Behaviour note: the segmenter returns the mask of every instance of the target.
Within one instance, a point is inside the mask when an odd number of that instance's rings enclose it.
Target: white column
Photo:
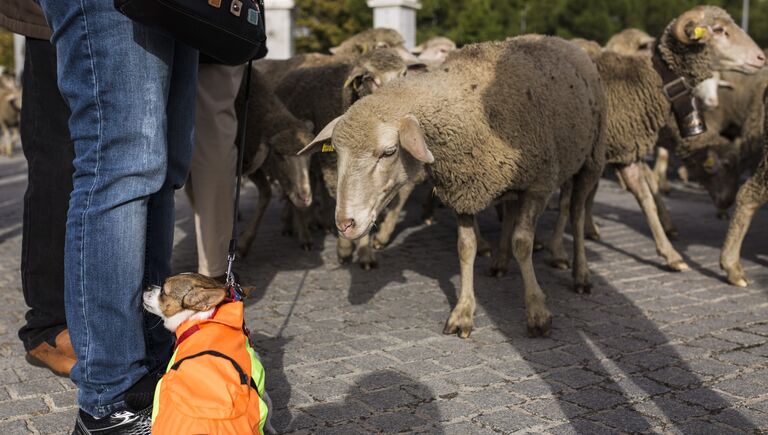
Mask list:
[[[21,77],[21,73],[23,69],[24,62],[25,44],[25,37],[21,35],[15,34],[13,39],[14,45],[14,68],[16,76],[16,80],[20,83]]]
[[[374,10],[374,27],[382,27],[394,29],[401,33],[405,40],[406,48],[410,49],[414,47],[416,42],[416,13],[421,7],[421,3],[417,0],[368,0],[366,4]]]
[[[266,58],[273,59],[287,59],[294,55],[293,32],[294,25],[292,13],[294,6],[294,0],[269,0],[265,2],[266,13],[265,17],[267,30],[267,41],[269,52]]]

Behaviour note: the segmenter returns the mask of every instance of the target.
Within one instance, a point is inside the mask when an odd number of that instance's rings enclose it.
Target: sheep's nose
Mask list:
[[[299,199],[302,203],[307,204],[311,203],[312,198],[310,193],[306,192],[299,192],[298,195]]]
[[[355,220],[351,218],[347,218],[349,219],[339,219],[337,224],[339,229],[342,233],[346,233],[346,231],[352,228],[354,228],[355,224]]]

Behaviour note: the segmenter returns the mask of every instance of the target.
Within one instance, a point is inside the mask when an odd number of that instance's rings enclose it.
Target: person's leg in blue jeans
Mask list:
[[[41,0],[43,10],[54,32],[52,40],[57,47],[59,87],[72,112],[69,124],[75,148],[73,191],[70,201],[65,248],[65,301],[68,326],[78,361],[70,375],[79,388],[78,401],[81,409],[91,416],[100,418],[125,409],[124,393],[169,354],[172,337],[160,328],[156,319],[146,319],[141,304],[143,286],[161,282],[169,272],[173,222],[173,189],[181,185],[186,175],[191,146],[197,59],[196,52],[129,20],[114,9],[112,0]]]

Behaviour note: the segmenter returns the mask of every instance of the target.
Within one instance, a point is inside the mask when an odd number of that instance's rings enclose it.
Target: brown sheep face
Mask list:
[[[741,29],[725,11],[718,7],[700,6],[681,15],[676,21],[674,29],[674,37],[684,44],[705,44],[709,46],[712,56],[712,66],[714,70],[732,70],[747,73],[754,73],[765,65],[765,54],[757,45],[748,34]]]
[[[309,171],[310,163],[310,156],[301,156],[294,154],[312,141],[311,126],[307,130],[301,129],[286,129],[269,138],[270,152],[267,158],[270,163],[264,166],[269,169],[269,175],[277,180],[294,206],[301,209],[309,207],[312,203],[312,196]]]
[[[404,184],[418,175],[423,164],[435,162],[418,121],[412,114],[396,120],[349,119],[349,112],[328,125],[303,152],[313,152],[331,139],[338,158],[338,182],[337,189],[336,226],[341,236],[348,239],[357,239],[369,233],[378,215],[396,195]],[[369,117],[370,113],[362,116]]]
[[[707,191],[716,207],[720,210],[726,210],[733,205],[738,191],[741,174],[737,152],[734,146],[729,144],[728,146],[715,146],[696,152],[684,161],[692,179],[698,181]]]

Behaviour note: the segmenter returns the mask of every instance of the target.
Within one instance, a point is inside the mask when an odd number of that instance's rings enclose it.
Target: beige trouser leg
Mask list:
[[[219,276],[225,274],[229,240],[232,230],[237,150],[235,144],[237,129],[237,121],[234,103],[240,86],[245,66],[229,66],[210,64],[200,64],[198,74],[195,144],[190,167],[190,176],[187,186],[194,212],[198,259],[198,273],[210,276]]]

